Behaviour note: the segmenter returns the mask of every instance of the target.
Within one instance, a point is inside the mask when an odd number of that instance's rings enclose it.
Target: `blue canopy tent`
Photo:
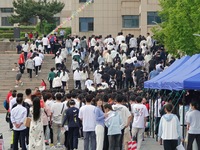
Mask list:
[[[200,90],[200,73],[197,74],[183,81],[184,89],[191,89]]]
[[[184,86],[183,81],[199,73],[200,73],[200,54],[195,54],[197,55],[193,55],[188,61],[178,68],[178,69],[168,76],[166,76],[165,80],[161,81],[161,83],[159,89],[177,90],[183,90],[184,88]]]
[[[189,56],[184,56],[186,57],[182,57],[182,58],[177,60],[168,68],[157,76],[152,79],[148,81],[144,82],[144,87],[147,88],[158,89],[157,85],[157,81],[158,82],[164,78],[168,75],[175,71],[177,68],[181,66],[181,64],[183,64],[191,57]]]

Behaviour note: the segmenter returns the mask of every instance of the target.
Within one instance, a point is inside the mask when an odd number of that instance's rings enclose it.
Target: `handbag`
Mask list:
[[[178,150],[185,150],[184,146],[183,145],[181,141],[180,145],[179,145],[175,148]]]
[[[26,117],[24,121],[24,126],[29,127],[30,127],[31,122],[31,118],[30,117]]]
[[[137,150],[137,142],[135,141],[129,141],[128,144],[128,150]]]

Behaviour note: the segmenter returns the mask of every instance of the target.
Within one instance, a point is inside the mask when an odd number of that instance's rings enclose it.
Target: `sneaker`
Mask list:
[[[16,88],[20,86],[16,85],[15,85]]]
[[[38,75],[34,76],[37,77],[38,77]]]
[[[23,86],[24,84],[22,81],[20,85]]]
[[[41,72],[41,70],[37,71],[40,72]]]

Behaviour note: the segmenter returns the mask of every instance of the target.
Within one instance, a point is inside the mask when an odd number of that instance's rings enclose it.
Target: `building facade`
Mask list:
[[[145,35],[149,32],[151,32],[151,28],[157,24],[161,22],[157,12],[161,9],[160,8],[158,0],[94,0],[93,2],[82,11],[81,11],[77,17],[72,20],[72,34],[84,35],[89,36],[93,34],[97,35],[101,35],[105,36],[109,34],[116,36],[118,32],[122,32],[125,34],[131,33],[137,36],[141,34],[141,35]],[[83,5],[87,0],[72,0],[72,12],[75,11]]]
[[[93,3],[90,4],[78,13],[78,15],[71,20],[66,22],[66,18],[70,16],[80,8],[81,8],[83,4],[90,0],[58,0],[65,3],[65,6],[61,13],[55,15],[58,24],[65,22],[64,26],[72,26],[72,34],[74,35],[76,34],[82,36],[84,35],[89,36],[93,34],[97,35],[101,35],[105,36],[109,34],[116,36],[118,32],[122,32],[125,34],[131,33],[137,36],[140,35],[146,35],[147,32],[151,32],[151,28],[162,21],[160,19],[158,16],[158,11],[162,8],[160,8],[158,0],[93,0]],[[13,6],[12,4],[13,0],[1,0],[0,7],[0,26],[13,26],[8,22],[8,18],[13,12]],[[37,24],[38,19],[32,18],[30,22],[34,25]]]

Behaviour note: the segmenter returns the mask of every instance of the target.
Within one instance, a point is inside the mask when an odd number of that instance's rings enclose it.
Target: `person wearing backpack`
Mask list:
[[[69,141],[70,149],[78,149],[78,144],[79,128],[79,123],[80,125],[78,116],[79,112],[79,109],[75,107],[76,102],[74,100],[70,100],[69,102],[70,108],[66,110],[66,115],[62,124],[62,127],[64,127],[64,125],[67,121],[68,123],[68,137]]]

